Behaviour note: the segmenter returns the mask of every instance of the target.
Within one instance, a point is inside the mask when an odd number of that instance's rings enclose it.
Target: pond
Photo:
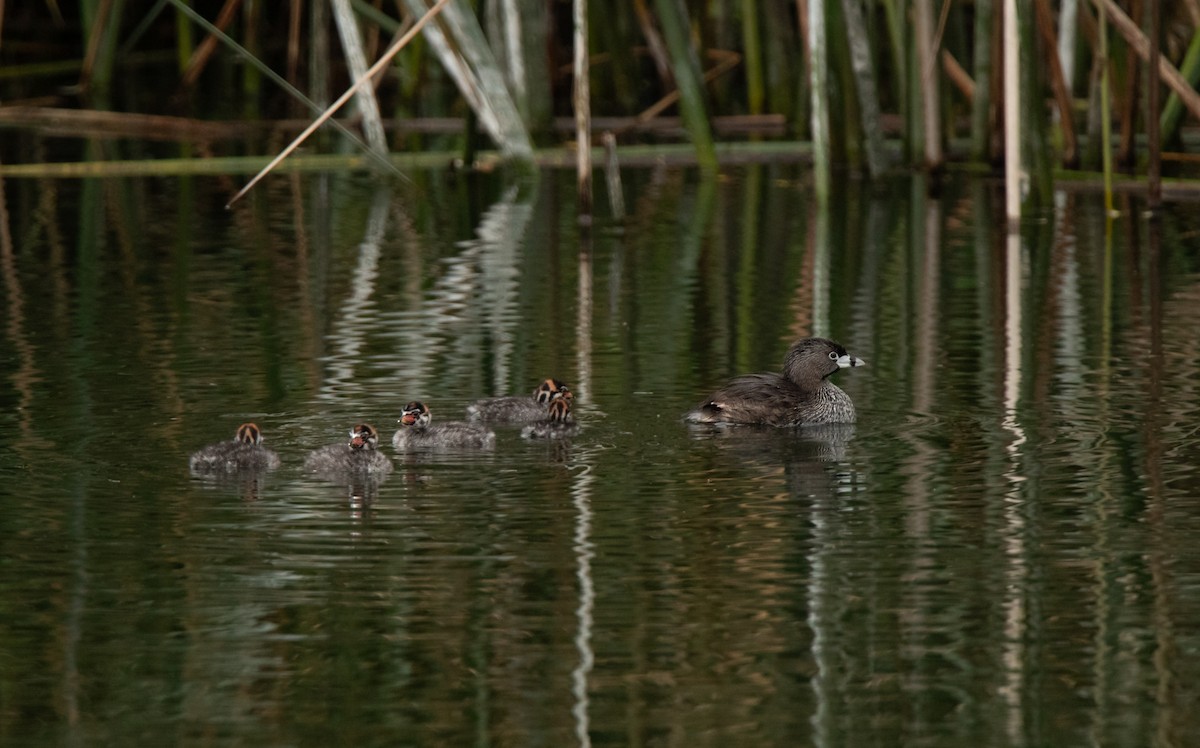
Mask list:
[[[840,184],[828,210],[818,210],[802,166],[732,165],[710,180],[684,168],[626,169],[627,222],[578,231],[572,175],[416,173],[408,185],[343,174],[272,177],[229,211],[223,205],[242,182],[231,177],[4,181],[0,417],[0,738],[5,744],[218,745],[1186,745],[1200,721],[1200,210],[1184,200],[1148,217],[1138,199],[1118,195],[1119,216],[1107,218],[1100,194],[1071,190],[1009,237],[998,183],[954,175],[935,185],[920,177]],[[833,375],[859,409],[856,426],[821,430],[689,427],[680,416],[732,375],[778,369],[791,341],[811,334],[832,337],[868,364]],[[570,440],[525,441],[518,427],[498,427],[493,451],[395,454],[389,439],[406,401],[428,402],[435,421],[458,419],[477,397],[527,393],[548,376],[570,382],[580,432]],[[301,471],[304,456],[364,420],[377,425],[396,471],[378,481],[323,481]],[[254,420],[283,461],[276,472],[217,480],[189,473],[188,454]]]

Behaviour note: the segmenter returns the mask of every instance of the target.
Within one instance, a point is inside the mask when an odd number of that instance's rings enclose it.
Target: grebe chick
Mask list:
[[[240,471],[274,470],[280,466],[280,458],[274,451],[262,445],[263,437],[260,429],[253,423],[244,423],[237,428],[234,439],[209,445],[197,451],[190,456],[189,465],[191,470],[198,473],[230,473]]]
[[[436,424],[431,423],[431,414],[424,402],[414,401],[406,405],[399,420],[400,429],[395,432],[392,442],[396,451],[445,448],[490,450],[495,447],[495,433],[483,426],[459,421],[453,421]]]
[[[304,467],[306,472],[326,474],[352,474],[385,475],[391,473],[394,467],[392,461],[378,450],[378,432],[371,424],[363,423],[353,427],[349,433],[350,438],[348,442],[323,446],[311,452],[305,460]]]
[[[578,433],[579,427],[570,414],[570,398],[556,398],[550,402],[544,419],[526,426],[521,430],[521,437],[527,439],[559,439],[568,438]]]
[[[552,400],[562,397],[571,397],[570,388],[560,380],[550,378],[545,380],[533,391],[532,396],[508,396],[480,399],[469,404],[466,409],[467,419],[471,421],[481,421],[489,423],[526,423],[544,419],[547,413],[546,407]]]
[[[731,424],[754,424],[774,426],[798,426],[810,424],[853,423],[856,417],[855,407],[849,396],[829,380],[830,375],[843,368],[861,366],[866,362],[852,356],[838,343],[824,338],[804,338],[793,344],[785,359],[782,374],[770,373],[751,374],[735,378],[686,415],[685,420],[698,423]]]

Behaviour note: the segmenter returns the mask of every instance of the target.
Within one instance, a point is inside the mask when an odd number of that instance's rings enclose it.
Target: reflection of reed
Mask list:
[[[132,303],[135,312],[133,316],[134,340],[137,350],[136,359],[146,372],[152,372],[157,379],[156,387],[158,407],[162,408],[164,417],[158,420],[158,427],[164,436],[170,436],[172,442],[178,443],[183,433],[184,411],[173,345],[174,335],[161,333],[153,328],[160,317],[153,312],[151,302],[154,296],[143,292],[139,284],[136,246],[143,235],[138,231],[140,224],[133,212],[136,199],[134,194],[135,184],[127,180],[105,180],[105,195],[111,228],[117,238],[121,256],[120,275],[125,290],[123,296]],[[182,218],[191,214],[191,206],[186,204],[192,193],[183,189],[179,194],[179,214]],[[191,233],[186,228],[180,232],[180,236],[187,236]]]
[[[24,331],[24,295],[18,278],[4,180],[0,178],[0,261],[8,302],[6,332],[19,362],[18,368],[11,376],[14,390],[18,393],[16,413],[22,438],[14,441],[15,448],[20,450],[45,448],[46,443],[39,435],[33,425],[33,400],[35,384],[42,379],[35,362],[35,352]]]
[[[901,619],[907,631],[901,646],[914,661],[928,654],[929,643],[913,633],[927,630],[937,613],[937,605],[933,598],[938,585],[937,545],[932,538],[934,522],[932,517],[939,510],[929,477],[939,473],[938,458],[942,452],[919,434],[908,434],[906,438],[910,454],[905,461],[904,521],[908,544],[913,550],[907,558],[905,604]],[[939,320],[941,268],[942,214],[940,201],[930,196],[926,180],[914,178],[911,182],[912,245],[915,289],[915,319],[911,347],[913,351],[911,409],[920,414],[929,414],[934,410],[938,365],[942,342]],[[927,687],[926,673],[917,672],[910,675],[910,686],[915,690]]]
[[[829,314],[830,302],[830,251],[829,244],[830,222],[828,201],[817,200],[814,209],[812,259],[812,309],[811,336],[827,336],[831,335]]]
[[[384,319],[400,340],[393,355],[386,361],[394,370],[403,372],[405,389],[414,393],[433,392],[435,362],[441,357],[440,366],[461,371],[477,371],[482,344],[481,336],[486,335],[495,352],[495,391],[504,392],[512,385],[508,380],[513,356],[513,329],[521,322],[516,310],[520,284],[519,256],[532,214],[533,191],[514,186],[486,210],[476,230],[478,239],[460,244],[461,252],[443,261],[445,269],[432,288],[419,293],[420,308]],[[475,324],[482,315],[483,324]]]
[[[366,232],[359,246],[358,262],[352,278],[350,297],[340,306],[341,314],[332,327],[333,349],[327,358],[329,371],[318,395],[322,399],[335,400],[347,392],[353,391],[356,368],[374,316],[371,311],[371,301],[377,276],[381,241],[386,233],[390,192],[381,189],[374,194],[367,220]]]
[[[855,354],[870,362],[878,377],[883,375],[885,363],[877,354],[878,349],[872,345],[876,339],[875,323],[879,318],[879,295],[880,265],[885,256],[888,206],[887,201],[878,195],[868,198],[863,236],[862,262],[858,284],[853,297],[853,315],[852,336]]]
[[[310,233],[305,216],[302,184],[299,174],[293,173],[289,179],[289,188],[294,219],[296,262],[295,276],[297,285],[297,312],[300,322],[299,328],[306,333],[300,336],[301,360],[308,370],[310,387],[314,392],[319,388],[321,379],[318,358],[320,342],[317,336],[317,317],[312,301],[310,254]],[[317,194],[328,194],[318,190],[325,178],[319,177],[313,180],[318,188]]]
[[[576,513],[572,548],[575,554],[577,579],[579,584],[579,603],[576,609],[577,629],[574,639],[580,660],[571,673],[573,702],[572,712],[575,722],[575,732],[579,745],[584,748],[590,745],[588,679],[594,663],[594,654],[591,644],[595,595],[591,564],[594,555],[594,545],[591,540],[592,511],[590,507],[592,477],[590,466],[585,466],[576,476],[571,490],[573,507]]]
[[[581,235],[578,264],[578,305],[576,339],[576,358],[577,362],[575,380],[572,384],[574,395],[578,404],[586,403],[591,389],[591,371],[593,300],[592,265],[592,247],[590,233]]]
[[[836,575],[830,572],[827,557],[834,553],[836,533],[830,529],[831,517],[835,510],[835,500],[832,495],[827,494],[812,503],[809,522],[811,533],[809,544],[811,550],[806,559],[809,566],[809,581],[806,587],[806,623],[811,633],[810,652],[817,671],[809,680],[814,693],[815,707],[809,721],[813,729],[812,745],[825,747],[831,745],[835,724],[833,710],[839,703],[838,654],[835,635],[838,619],[836,601],[841,591],[837,589]]]
[[[496,351],[493,386],[495,392],[506,392],[511,385],[510,369],[513,353],[512,328],[520,281],[519,264],[520,252],[533,211],[533,194],[527,194],[518,202],[519,189],[514,186],[484,214],[476,231],[479,241],[479,262],[482,274],[480,286],[476,293],[486,313],[485,326]]]
[[[1025,557],[1025,505],[1022,489],[1025,478],[1020,468],[1026,436],[1016,414],[1022,380],[1022,285],[1023,255],[1020,232],[1010,231],[1006,238],[1006,268],[1005,279],[1006,319],[1004,397],[1004,417],[1000,426],[1013,436],[1006,447],[1009,456],[1008,485],[1004,504],[1006,573],[1003,660],[1005,667],[1006,681],[1000,691],[1008,706],[1008,737],[1015,745],[1024,741],[1024,685],[1026,681],[1026,649],[1025,644],[1027,621],[1025,598],[1027,594],[1029,570]]]
[[[1145,443],[1144,467],[1148,494],[1147,521],[1152,539],[1147,560],[1153,589],[1152,624],[1155,635],[1154,667],[1157,681],[1155,700],[1164,710],[1164,716],[1156,722],[1154,742],[1160,745],[1178,744],[1181,736],[1175,734],[1176,713],[1172,706],[1172,695],[1177,688],[1173,664],[1178,655],[1174,627],[1173,582],[1170,567],[1172,554],[1166,549],[1170,547],[1166,513],[1166,497],[1163,467],[1165,450],[1162,422],[1155,416],[1162,411],[1164,398],[1163,375],[1165,356],[1163,341],[1163,306],[1160,268],[1162,228],[1158,221],[1148,221],[1148,263],[1146,275],[1150,279],[1147,322],[1151,350],[1145,367],[1148,380],[1146,414],[1143,420],[1143,436]]]

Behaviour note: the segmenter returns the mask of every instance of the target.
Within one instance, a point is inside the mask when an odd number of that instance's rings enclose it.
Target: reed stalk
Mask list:
[[[241,65],[241,91],[244,116],[250,119],[259,119],[263,79],[260,69],[254,65]],[[263,12],[263,3],[251,1],[243,4],[242,29],[247,38],[247,48],[252,56],[257,59],[262,57],[262,48],[259,31],[259,27]]]
[[[656,0],[655,4],[671,59],[673,73],[680,96],[680,105],[684,123],[697,153],[697,159],[701,166],[707,170],[716,171],[717,159],[703,89],[700,81],[699,64],[690,41],[687,11],[682,0]]]
[[[1160,103],[1160,84],[1155,72],[1159,69],[1160,57],[1161,20],[1160,6],[1158,0],[1149,0],[1148,19],[1150,46],[1148,60],[1149,71],[1145,123],[1147,139],[1148,160],[1147,169],[1148,192],[1147,199],[1148,207],[1152,210],[1159,208],[1162,199],[1161,184],[1161,141],[1159,125]]]
[[[765,88],[763,72],[763,56],[756,0],[741,0],[743,54],[745,62],[746,93],[747,110],[752,114],[762,114],[765,97]]]
[[[451,0],[438,0],[407,33],[394,43],[381,58],[320,116],[230,200],[226,207],[230,206],[247,192],[279,163],[298,147],[302,142],[325,122],[363,86],[369,84],[375,75],[431,20],[449,4]]]
[[[1121,92],[1116,103],[1117,116],[1119,124],[1119,135],[1115,158],[1117,164],[1124,170],[1130,170],[1135,161],[1135,141],[1137,114],[1139,110],[1138,101],[1140,97],[1140,68],[1138,59],[1126,49],[1120,49],[1117,69],[1123,76],[1120,85]],[[1130,0],[1132,15],[1139,16],[1140,0]]]
[[[1057,47],[1053,21],[1048,0],[1035,0],[1034,5],[1037,25],[1045,44],[1048,71],[1057,106],[1057,118],[1060,124],[1063,143],[1062,162],[1068,166],[1075,166],[1078,162],[1078,149],[1075,133],[1071,99],[1066,77],[1059,57],[1054,51]]]
[[[907,45],[908,36],[905,30],[902,8],[898,7],[901,0],[880,0],[885,12],[885,22],[888,42],[887,47],[892,61],[889,66],[892,71],[890,81],[893,87],[893,95],[897,104],[901,121],[907,123],[909,119],[909,97],[907,71],[909,71]],[[911,139],[911,132],[906,131],[904,138]],[[992,0],[978,0],[989,4]]]
[[[186,73],[194,56],[194,42],[192,36],[192,27],[185,15],[177,10],[175,14],[177,60],[180,72]],[[237,0],[231,0],[227,3],[226,8],[236,7]],[[222,14],[226,13],[224,8]]]
[[[548,58],[545,52],[548,42],[547,4],[541,0],[492,0],[482,6],[486,16],[489,43],[496,54],[512,97],[526,128],[532,132],[546,132],[552,122],[552,104]]]
[[[872,176],[879,176],[886,168],[886,155],[880,128],[881,118],[870,47],[859,0],[841,0],[851,62],[855,76],[855,88],[858,99],[862,133],[865,141],[866,159],[869,172]]]
[[[974,94],[971,98],[971,161],[987,162],[991,151],[991,63],[992,57],[991,34],[996,18],[995,7],[990,0],[976,0],[976,19],[974,19],[974,56],[971,67],[974,74]]]
[[[1163,139],[1169,142],[1175,140],[1184,110],[1182,100],[1176,92],[1172,91],[1160,116],[1160,127]],[[1193,34],[1183,60],[1180,66],[1180,72],[1189,87],[1195,87],[1200,80],[1200,27]]]
[[[176,12],[177,24],[177,43],[180,58],[179,62],[182,75],[181,86],[188,89],[193,86],[216,50],[220,39],[214,34],[209,34],[193,51],[192,26],[187,16],[177,8]],[[224,32],[232,22],[241,3],[241,0],[227,0],[213,23],[214,27]]]
[[[827,205],[829,196],[831,175],[831,162],[827,88],[828,76],[824,0],[808,0],[808,33],[811,110],[811,137],[813,146],[815,191],[819,207]]]
[[[613,220],[617,223],[624,223],[626,216],[626,212],[615,137],[612,132],[606,132],[600,137],[605,154],[605,173],[608,196]]]
[[[1017,5],[1015,0],[1004,0],[1003,11],[1004,93],[1005,154],[1005,179],[1006,213],[1009,231],[1014,232],[1018,229],[1021,215],[1021,162],[1019,69],[1020,59],[1017,17]]]
[[[1109,22],[1121,35],[1133,51],[1144,60],[1149,57],[1149,42],[1133,20],[1112,0],[1091,0],[1097,9],[1103,11],[1102,16],[1108,20],[1100,26],[1107,26]],[[1200,94],[1192,88],[1178,70],[1165,57],[1160,57],[1157,73],[1164,83],[1177,93],[1185,106],[1193,116],[1200,117]]]
[[[577,156],[576,169],[579,217],[581,223],[590,223],[593,201],[592,186],[590,90],[589,86],[588,9],[588,0],[573,0],[574,54],[574,109],[575,115]]]
[[[1098,57],[1101,68],[1100,75],[1101,149],[1106,217],[1110,219],[1114,213],[1112,183],[1111,114],[1109,100],[1108,34],[1107,9],[1104,4],[1098,4]],[[1111,220],[1108,219],[1106,236],[1111,236]]]
[[[1053,189],[1051,150],[1049,142],[1047,108],[1043,105],[1045,85],[1041,72],[1044,68],[1042,57],[1037,54],[1037,35],[1035,27],[1035,15],[1029,3],[1021,4],[1022,11],[1017,15],[1019,49],[1021,56],[1019,92],[1022,97],[1020,108],[1023,146],[1022,159],[1025,165],[1028,192],[1025,197],[1027,201],[1031,199],[1038,205],[1049,205]]]
[[[310,99],[259,59],[189,6],[182,0],[169,0],[176,8],[237,53],[251,64],[257,67],[271,80],[314,113],[319,115],[324,109],[318,102],[327,97],[321,95],[325,78],[323,69],[313,79],[314,99]],[[373,154],[377,163],[387,169],[395,170],[389,161],[374,154],[360,138],[342,123],[334,120],[333,125],[361,149]],[[315,51],[323,46],[319,43],[314,43],[314,60],[324,59]],[[325,0],[313,0],[318,4],[325,8]]]
[[[331,0],[331,5],[336,25],[349,71],[355,80],[367,79],[372,80],[374,76],[368,76],[366,58],[362,37],[349,0]],[[380,110],[373,85],[358,86],[356,94],[357,105],[362,117],[363,131],[370,149],[382,155],[388,152],[386,135],[383,128]]]
[[[943,156],[941,140],[940,98],[937,74],[937,54],[933,23],[932,0],[914,0],[914,21],[916,60],[919,74],[920,97],[922,120],[923,144],[922,162],[925,168],[931,170],[941,169],[943,162]]]
[[[435,7],[446,7],[436,23],[425,26],[427,38],[464,97],[478,116],[481,125],[509,157],[527,161],[533,150],[528,133],[478,21],[465,0],[452,0],[448,3],[439,0]],[[404,0],[414,15],[425,15],[430,9],[423,0]]]
[[[786,0],[767,0],[763,7],[765,16],[760,28],[765,35],[764,52],[764,64],[766,91],[765,112],[786,113],[791,117],[795,117],[796,103],[804,83],[802,46],[792,21],[792,4]]]
[[[83,88],[92,90],[104,97],[110,92],[117,48],[117,35],[124,5],[124,0],[95,0],[90,2],[85,0],[80,8],[85,22],[83,28],[88,29],[80,83]]]
[[[329,78],[330,56],[330,44],[328,31],[329,7],[327,0],[310,0],[310,25],[308,59],[309,93],[317,111],[323,111],[328,105],[331,96]],[[180,0],[170,0],[175,3]]]

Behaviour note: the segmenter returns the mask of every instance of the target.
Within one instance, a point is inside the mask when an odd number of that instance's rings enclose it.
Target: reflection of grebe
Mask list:
[[[482,426],[459,421],[431,424],[431,414],[427,406],[418,400],[406,404],[399,422],[402,426],[395,432],[392,442],[395,449],[401,451],[436,448],[493,449],[495,442],[495,434],[490,430]]]
[[[527,423],[545,418],[547,405],[553,400],[562,397],[572,397],[568,386],[558,379],[546,379],[533,391],[532,396],[511,396],[487,398],[475,401],[466,407],[467,420],[497,423]]]
[[[853,403],[846,393],[827,379],[841,368],[860,366],[866,362],[849,355],[841,345],[825,338],[807,338],[796,341],[786,356],[782,374],[768,373],[745,375],[734,379],[685,416],[686,420],[699,423],[736,424],[757,424],[775,426],[798,426],[807,424],[854,423],[856,415]]]
[[[572,418],[570,412],[570,398],[563,397],[552,400],[549,404],[546,417],[542,420],[524,427],[521,432],[522,439],[560,439],[570,437],[577,433],[579,429],[578,425]]]
[[[257,470],[272,470],[280,466],[280,459],[275,452],[262,445],[263,438],[260,430],[255,423],[244,423],[237,428],[234,439],[209,445],[192,454],[189,461],[191,470],[203,473],[248,471]]]
[[[364,423],[355,426],[349,433],[350,439],[348,443],[327,445],[311,452],[305,460],[304,469],[309,472],[328,474],[351,473],[385,475],[393,471],[393,465],[390,459],[378,450],[378,433],[372,425]]]

